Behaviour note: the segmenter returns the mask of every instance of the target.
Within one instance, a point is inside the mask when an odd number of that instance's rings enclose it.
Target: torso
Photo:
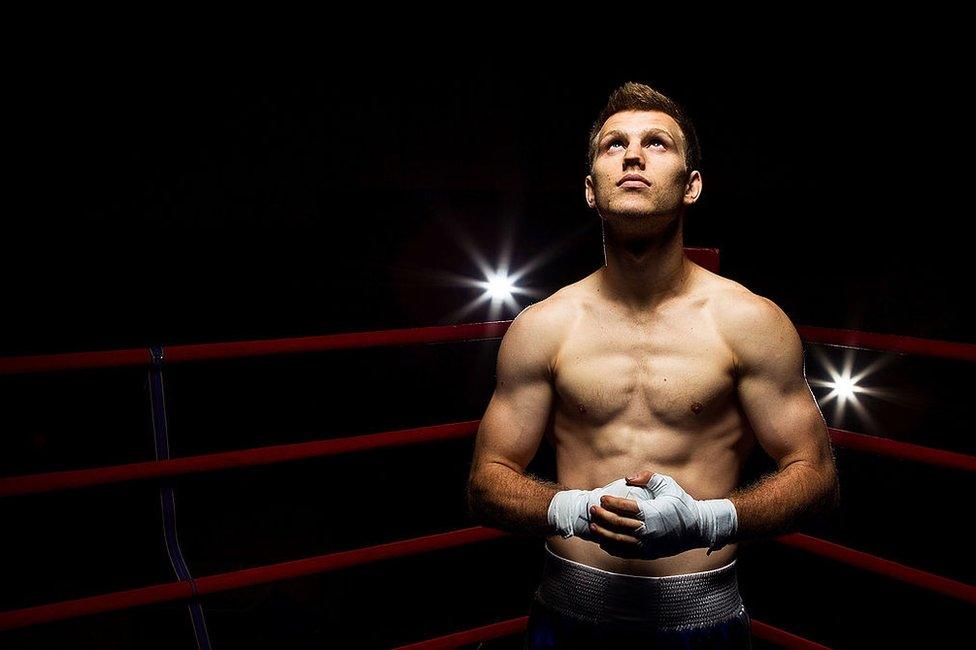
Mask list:
[[[670,475],[695,499],[725,498],[738,483],[743,464],[756,441],[736,398],[733,356],[721,333],[723,303],[751,295],[744,287],[695,265],[684,295],[674,297],[647,314],[633,314],[607,300],[597,289],[596,273],[553,294],[549,300],[561,324],[558,351],[553,362],[555,401],[547,433],[556,450],[557,481],[568,488],[593,489],[643,469]],[[547,538],[550,549],[566,558],[617,573],[656,576],[703,571],[727,565],[735,557],[737,544],[730,544],[706,556],[704,547],[657,560],[631,560],[609,555],[595,543],[574,536],[566,540],[557,535]]]

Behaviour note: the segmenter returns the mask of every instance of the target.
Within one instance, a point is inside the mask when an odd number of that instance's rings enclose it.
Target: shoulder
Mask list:
[[[802,366],[802,342],[791,319],[773,300],[755,293],[739,283],[723,278],[711,291],[709,303],[712,307],[712,314],[721,335],[731,351],[736,370],[742,371],[763,363],[793,366],[798,360]]]
[[[524,308],[513,320],[506,331],[501,344],[500,355],[521,357],[538,367],[544,365],[550,372],[566,331],[576,310],[574,306],[576,298],[572,289],[573,285],[569,285],[547,297]]]

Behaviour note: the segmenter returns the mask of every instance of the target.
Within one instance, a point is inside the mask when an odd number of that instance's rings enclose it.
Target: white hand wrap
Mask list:
[[[708,547],[707,554],[724,547],[736,532],[738,523],[736,510],[730,499],[695,500],[670,476],[654,473],[646,487],[640,486],[641,492],[635,500],[640,511],[639,515],[625,515],[645,522],[635,531],[639,539],[642,559],[652,559],[673,555],[693,548]]]
[[[557,492],[550,503],[548,511],[548,521],[564,539],[575,535],[588,540],[596,540],[597,536],[590,529],[590,506],[600,505],[600,497],[605,494],[637,500],[642,495],[646,495],[646,489],[642,486],[628,486],[625,479],[619,479],[602,487],[591,490],[574,489]]]

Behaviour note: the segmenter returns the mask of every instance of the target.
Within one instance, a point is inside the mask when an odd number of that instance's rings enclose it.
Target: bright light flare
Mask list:
[[[506,274],[500,273],[489,277],[486,283],[486,290],[488,294],[492,299],[505,300],[511,297],[517,289],[512,281]]]
[[[890,357],[880,357],[857,373],[853,371],[855,350],[849,348],[844,351],[843,368],[837,369],[820,348],[814,347],[811,349],[831,379],[808,379],[809,385],[829,388],[830,392],[818,401],[822,408],[834,400],[835,404],[833,420],[833,426],[841,426],[847,406],[851,407],[869,433],[878,433],[878,425],[875,419],[867,409],[859,396],[865,395],[893,402],[900,401],[898,395],[893,391],[877,387],[865,387],[861,382],[890,361]]]
[[[426,274],[440,283],[480,289],[480,294],[448,315],[447,319],[454,322],[463,322],[483,304],[488,303],[488,320],[492,321],[518,314],[524,308],[516,299],[517,295],[540,299],[546,296],[546,292],[521,285],[520,280],[530,273],[566,251],[571,243],[592,227],[592,222],[588,222],[575,231],[544,249],[536,252],[519,268],[510,271],[514,245],[514,227],[501,228],[502,238],[497,255],[497,264],[490,263],[478,244],[456,220],[446,219],[441,222],[448,228],[458,245],[465,251],[483,279],[477,279],[443,271],[431,271]]]
[[[841,376],[836,378],[833,382],[827,382],[833,389],[840,399],[848,400],[853,398],[856,392],[861,392],[855,380],[848,376]]]

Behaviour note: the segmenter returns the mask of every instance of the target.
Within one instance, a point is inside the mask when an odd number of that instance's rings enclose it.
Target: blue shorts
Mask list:
[[[659,577],[652,577],[613,573],[564,558],[552,552],[547,543],[547,555],[542,579],[531,604],[524,645],[525,650],[584,648],[591,649],[632,647],[636,649],[751,649],[751,621],[739,594],[736,576],[735,560],[723,567],[708,571]]]

